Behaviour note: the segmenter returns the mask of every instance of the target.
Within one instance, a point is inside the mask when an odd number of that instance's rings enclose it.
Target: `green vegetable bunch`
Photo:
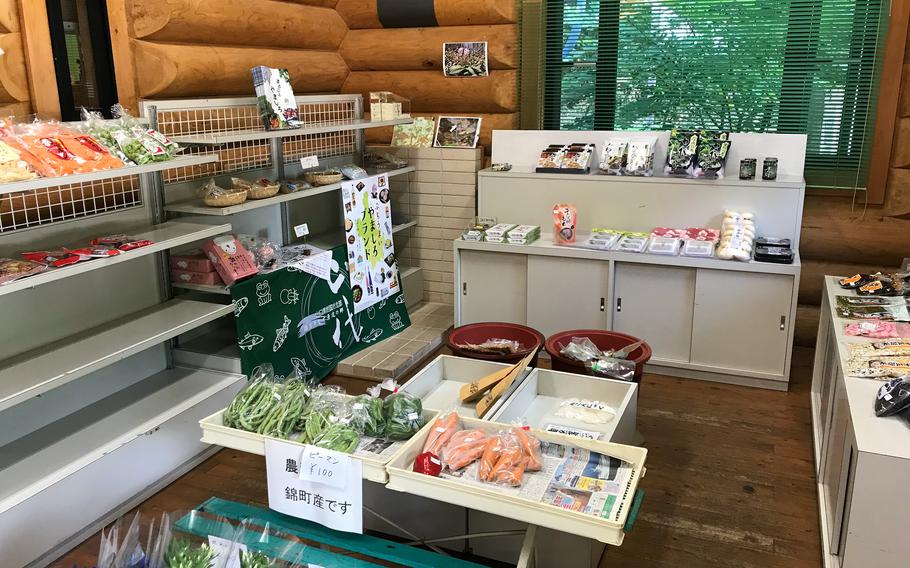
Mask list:
[[[303,435],[299,441],[304,444],[311,444],[321,437],[323,433],[330,425],[334,415],[331,410],[327,408],[321,409],[311,409],[307,416],[303,430]]]
[[[237,394],[223,414],[223,422],[226,426],[252,432],[257,432],[274,406],[278,405],[280,400],[276,395],[277,386],[271,366],[257,368],[251,376],[252,380],[241,392]]]
[[[394,440],[406,440],[413,436],[424,424],[421,399],[408,393],[399,392],[391,395],[386,398],[383,405],[383,411],[386,423],[385,434],[387,438]]]
[[[385,432],[385,418],[383,412],[383,401],[366,393],[355,398],[352,405],[352,416],[350,424],[355,430],[364,435],[375,437],[382,437]]]
[[[165,554],[164,564],[166,568],[211,568],[214,564],[217,553],[206,544],[195,546],[187,540],[176,538],[171,541]]]
[[[306,386],[301,380],[291,379],[276,388],[274,395],[277,400],[277,404],[273,404],[256,431],[260,434],[286,439],[293,433],[299,430],[305,419],[308,390]]]
[[[240,568],[269,568],[273,566],[272,562],[270,560],[265,554],[258,552],[240,551],[239,560]]]
[[[356,430],[349,426],[338,423],[334,423],[329,425],[313,443],[315,446],[326,449],[346,453],[352,453],[356,448],[360,440],[360,436]]]

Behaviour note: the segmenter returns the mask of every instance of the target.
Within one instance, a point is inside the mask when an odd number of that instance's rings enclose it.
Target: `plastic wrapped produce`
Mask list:
[[[424,425],[422,404],[420,398],[405,392],[396,392],[386,398],[383,404],[383,410],[386,423],[385,430],[386,437],[393,440],[408,440]]]

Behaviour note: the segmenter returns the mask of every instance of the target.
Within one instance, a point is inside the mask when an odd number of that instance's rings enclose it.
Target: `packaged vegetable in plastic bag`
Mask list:
[[[483,481],[491,481],[491,474],[502,453],[504,446],[501,434],[488,437],[482,449],[478,470],[478,480]]]
[[[346,453],[352,453],[357,447],[360,440],[360,434],[352,427],[348,424],[340,422],[335,422],[329,424],[311,444],[321,448]]]
[[[406,440],[411,438],[424,424],[422,404],[420,398],[405,392],[395,392],[385,399],[383,405],[383,412],[386,424],[385,429],[385,434],[388,439],[395,440]]]
[[[522,484],[526,469],[529,462],[529,458],[514,430],[499,435],[501,447],[495,463],[487,475],[486,480],[495,484],[517,487]]]
[[[375,387],[371,387],[367,393],[355,397],[351,405],[352,414],[350,424],[356,431],[367,436],[378,437],[382,437],[385,433],[385,419],[383,409],[384,407],[382,399],[379,398],[379,384]]]
[[[256,433],[273,407],[281,401],[276,395],[279,387],[274,378],[274,369],[270,363],[264,363],[254,369],[250,377],[250,381],[234,398],[223,414],[223,422],[225,426]]]
[[[601,159],[599,166],[602,171],[611,175],[620,175],[625,164],[626,156],[628,150],[629,142],[629,138],[611,138],[606,141],[603,149]]]
[[[175,157],[179,152],[183,150],[179,145],[171,140],[164,134],[152,128],[145,126],[141,121],[130,115],[128,111],[118,103],[112,106],[111,111],[113,116],[120,119],[123,124],[131,129],[138,129],[134,131],[137,136],[141,134],[163,148],[169,159]]]
[[[527,471],[538,471],[542,468],[541,451],[541,444],[538,438],[530,434],[526,425],[512,428],[512,433],[515,435],[527,458]]]
[[[591,360],[585,362],[585,366],[596,376],[600,376],[615,379],[633,382],[636,366],[633,362],[623,359],[612,357],[603,357]]]
[[[224,568],[261,568],[303,568],[314,565],[306,563],[305,558],[308,545],[294,535],[284,532],[280,526],[266,520],[257,518],[248,518],[242,520],[234,535],[231,545],[228,562]]]
[[[302,436],[299,442],[307,444],[314,444],[332,424],[350,422],[351,408],[350,400],[341,388],[336,386],[319,386],[313,390],[308,407]]]
[[[479,429],[457,430],[442,448],[440,457],[445,467],[454,472],[469,465],[481,457],[488,437],[484,431]]]
[[[583,362],[591,361],[603,357],[603,353],[593,342],[589,337],[572,337],[569,343],[560,349],[561,354],[572,359]]]
[[[285,439],[289,439],[291,434],[300,430],[304,422],[309,391],[307,385],[296,376],[292,376],[276,387],[274,396],[278,399],[277,404],[273,405],[257,430],[259,434]]]
[[[593,424],[600,424],[609,422],[614,419],[616,412],[614,408],[600,401],[584,399],[573,398],[562,401],[554,414],[556,416]]]
[[[17,125],[13,130],[13,135],[6,138],[6,142],[19,151],[21,159],[25,160],[39,174],[46,177],[62,176],[95,171],[96,167],[91,157],[87,158],[81,150],[74,145],[73,138],[77,133],[57,122],[36,122]]]
[[[665,173],[669,175],[691,175],[693,167],[693,159],[696,154],[698,141],[698,134],[695,132],[672,129],[669,138],[667,154],[667,162],[665,168]]]
[[[429,452],[437,456],[441,456],[443,448],[457,431],[461,430],[461,423],[460,418],[457,412],[453,410],[444,415],[439,416],[432,426],[429,434],[423,448],[423,452]]]

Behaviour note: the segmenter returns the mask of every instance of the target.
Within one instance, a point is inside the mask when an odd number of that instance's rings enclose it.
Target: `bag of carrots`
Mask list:
[[[483,430],[477,429],[470,430],[457,430],[442,448],[440,456],[445,466],[451,471],[457,471],[469,465],[481,457],[488,436]]]
[[[436,420],[431,428],[430,433],[423,448],[423,452],[430,452],[437,456],[441,455],[442,449],[456,432],[461,429],[461,425],[459,415],[454,411],[450,411],[447,415],[441,416]]]
[[[528,458],[522,445],[514,430],[500,436],[501,449],[495,463],[487,475],[486,481],[502,485],[517,487],[522,484],[524,475],[527,468]]]

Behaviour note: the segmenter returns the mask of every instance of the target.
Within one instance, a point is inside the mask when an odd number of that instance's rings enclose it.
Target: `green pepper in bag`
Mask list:
[[[357,431],[365,435],[375,437],[382,437],[385,433],[386,422],[383,411],[383,401],[380,399],[369,394],[364,394],[355,398],[352,404],[352,415],[350,425]]]
[[[400,392],[388,396],[383,403],[383,408],[386,424],[385,434],[387,438],[394,440],[406,440],[413,436],[424,424],[422,413],[422,404],[419,398],[408,393]]]
[[[351,427],[340,423],[335,423],[329,425],[313,443],[315,446],[326,449],[346,453],[351,453],[356,449],[360,439],[358,432]]]

